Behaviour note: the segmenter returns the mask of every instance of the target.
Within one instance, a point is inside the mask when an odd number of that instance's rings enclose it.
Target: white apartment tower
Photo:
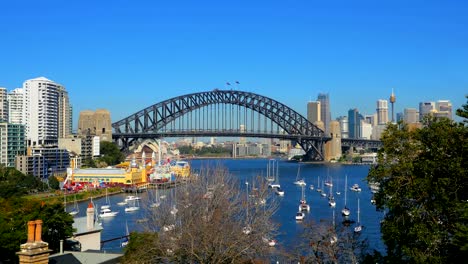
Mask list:
[[[7,89],[3,87],[0,87],[0,121],[3,122],[7,122],[8,120],[8,108],[7,93]]]
[[[379,125],[388,123],[388,101],[383,99],[379,99],[377,102],[377,124]]]
[[[27,146],[58,145],[59,117],[59,90],[64,89],[61,85],[54,82],[43,77],[33,79],[28,80],[23,83],[24,96],[23,99],[23,110],[22,121],[25,126],[25,135]]]
[[[23,113],[23,104],[24,90],[21,88],[16,88],[8,93],[7,98],[8,101],[9,123],[18,124],[24,124],[22,117]]]

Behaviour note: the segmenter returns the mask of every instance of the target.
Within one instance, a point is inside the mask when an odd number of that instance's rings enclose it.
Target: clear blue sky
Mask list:
[[[103,108],[110,109],[113,122],[160,101],[188,93],[226,88],[225,81],[240,81],[239,89],[269,96],[305,115],[307,101],[316,99],[319,92],[329,92],[333,118],[346,114],[350,108],[357,108],[364,114],[374,113],[377,99],[388,99],[393,87],[397,98],[396,112],[408,107],[417,108],[420,101],[451,100],[455,109],[466,103],[465,95],[468,91],[468,1],[395,0],[383,1],[368,0],[322,1],[305,0],[287,1],[181,1],[91,0],[69,1],[0,1],[0,85],[10,90],[22,86],[23,80],[44,76],[64,85],[69,92],[74,109],[74,127],[80,110]]]

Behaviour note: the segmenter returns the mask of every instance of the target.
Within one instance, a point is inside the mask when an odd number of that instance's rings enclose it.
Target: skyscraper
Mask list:
[[[320,112],[321,118],[321,120],[324,124],[325,130],[325,134],[328,135],[330,134],[331,111],[330,106],[329,99],[329,95],[324,93],[319,93],[317,101],[321,102],[320,103],[321,113]]]
[[[321,105],[319,101],[311,101],[307,103],[307,118],[309,122],[314,123],[318,121],[321,121]]]
[[[348,116],[341,116],[337,118],[337,120],[339,123],[340,124],[341,138],[349,138],[349,131]]]
[[[0,87],[0,122],[7,122],[8,120],[8,108],[7,93],[7,89],[3,87]]]
[[[388,101],[386,100],[381,99],[377,101],[377,124],[386,124],[388,121]]]
[[[452,105],[450,101],[448,100],[440,100],[436,102],[437,117],[445,117],[451,119],[452,119]]]
[[[23,107],[23,103],[24,91],[22,88],[17,88],[9,92],[7,96],[9,111],[8,109],[9,115],[9,122],[15,124],[24,124],[22,120]]]
[[[60,138],[64,138],[72,134],[72,108],[70,104],[69,99],[68,93],[65,89],[64,87],[60,86],[58,89],[58,130],[58,137]]]
[[[361,120],[363,120],[364,119],[362,115],[359,113],[358,109],[354,108],[356,109],[350,109],[348,112],[349,135],[349,138],[359,138],[361,134]]]
[[[435,112],[436,111],[435,104],[436,103],[428,101],[426,102],[420,102],[419,105],[419,121],[422,121],[425,115],[431,114]]]
[[[418,113],[417,109],[411,108],[405,108],[404,111],[403,120],[404,122],[409,124],[414,123],[418,123],[419,121],[419,111]]]
[[[43,77],[36,78],[28,80],[23,83],[24,94],[23,101],[23,110],[22,121],[26,128],[26,138],[27,146],[52,145],[58,145],[58,137],[59,115],[58,110],[59,108],[58,91],[63,88],[61,85]]]

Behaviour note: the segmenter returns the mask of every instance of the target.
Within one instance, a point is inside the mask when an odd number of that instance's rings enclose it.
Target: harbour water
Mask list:
[[[279,208],[273,219],[280,224],[279,233],[276,239],[281,246],[288,249],[293,249],[300,241],[300,237],[304,228],[304,223],[296,222],[295,217],[301,197],[301,187],[294,183],[300,165],[300,177],[304,179],[307,184],[304,192],[311,209],[306,215],[305,220],[313,219],[316,223],[322,220],[331,221],[333,217],[333,210],[335,210],[335,220],[337,224],[342,222],[341,210],[344,206],[345,192],[345,178],[347,174],[347,206],[351,211],[350,219],[357,221],[357,201],[360,200],[360,217],[361,223],[364,227],[361,236],[369,241],[370,248],[384,252],[384,246],[381,239],[380,224],[383,214],[375,210],[375,206],[370,203],[372,194],[365,180],[369,169],[369,165],[345,165],[337,163],[331,164],[316,164],[296,163],[279,160],[279,182],[286,195],[282,197],[278,196],[279,202]],[[103,241],[119,237],[125,235],[127,224],[130,231],[135,230],[142,230],[143,226],[140,222],[145,218],[144,205],[141,210],[129,213],[124,211],[125,206],[118,206],[117,203],[123,201],[128,194],[123,193],[109,196],[113,211],[119,211],[118,216],[102,219],[103,228],[102,237]],[[228,169],[242,183],[253,180],[257,175],[266,175],[268,159],[204,159],[190,161],[193,171],[210,166],[222,166]],[[333,179],[333,191],[337,206],[333,209],[328,205],[328,199],[316,191],[317,185],[328,179]],[[104,243],[103,250],[112,251],[122,251],[119,240]],[[84,216],[88,203],[82,202],[80,206],[80,212],[77,217]],[[362,192],[349,191],[349,187],[356,183],[361,186]],[[140,193],[142,204],[148,201],[148,192]],[[105,197],[93,200],[97,207],[104,203]],[[169,199],[171,189],[159,191],[161,195],[166,195]],[[328,193],[329,187],[320,187]],[[309,188],[310,184],[314,184],[314,191]],[[336,191],[342,193],[337,196]],[[352,224],[349,228],[353,228]]]

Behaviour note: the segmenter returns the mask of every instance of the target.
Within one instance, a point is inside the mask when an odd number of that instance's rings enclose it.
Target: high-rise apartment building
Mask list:
[[[8,167],[15,167],[15,157],[18,155],[24,155],[26,151],[25,142],[24,126],[19,124],[13,124],[6,122],[0,122],[0,163]]]
[[[433,114],[436,110],[435,104],[436,103],[427,101],[428,102],[420,102],[419,105],[419,121],[422,121],[424,117],[425,116],[429,114]]]
[[[388,101],[386,100],[381,99],[377,101],[377,124],[386,124],[388,121]]]
[[[23,84],[24,95],[23,100],[23,119],[22,121],[26,127],[26,136],[27,146],[35,146],[56,145],[58,144],[59,110],[59,102],[58,98],[59,90],[64,88],[61,85],[43,77],[41,77],[25,81]]]
[[[451,119],[452,119],[452,105],[450,101],[448,100],[440,100],[436,102],[437,117],[445,117]]]
[[[72,134],[72,108],[70,104],[69,99],[68,93],[65,89],[64,87],[60,86],[58,90],[58,137],[61,138],[65,138],[70,135]]]
[[[320,93],[318,96],[317,101],[321,102],[320,103],[321,113],[320,112],[321,117],[321,121],[323,122],[325,130],[325,134],[328,135],[330,134],[331,111],[330,107],[329,96],[329,95],[324,93]]]
[[[8,93],[7,97],[8,105],[9,118],[9,122],[15,124],[24,124],[22,117],[23,111],[23,104],[24,90],[21,88],[16,88]]]
[[[410,124],[414,123],[418,123],[419,121],[419,111],[418,113],[417,109],[411,108],[405,108],[404,110],[403,121],[406,123]]]
[[[309,122],[314,123],[318,121],[321,121],[321,105],[319,101],[311,101],[307,103],[307,118]]]
[[[7,122],[8,120],[8,108],[7,93],[7,89],[3,87],[0,87],[0,122]]]

